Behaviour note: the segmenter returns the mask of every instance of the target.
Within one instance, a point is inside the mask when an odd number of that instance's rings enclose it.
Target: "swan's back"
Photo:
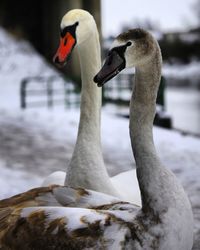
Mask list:
[[[120,173],[117,175],[112,177],[111,180],[113,185],[123,198],[123,200],[134,203],[134,204],[141,205],[141,200],[140,191],[137,178],[136,170],[134,169],[135,170],[131,170],[124,172]]]
[[[130,245],[132,236],[131,232],[133,227],[132,220],[138,211],[138,207],[128,203],[122,202],[111,196],[105,195],[100,193],[82,189],[75,189],[64,187],[54,186],[56,187],[50,187],[34,189],[20,195],[12,197],[6,200],[0,201],[0,245],[1,249],[24,250],[35,249],[39,250],[48,249],[55,249],[59,250],[64,249],[121,249]]]
[[[52,173],[46,177],[42,183],[41,187],[42,186],[45,187],[51,185],[64,185],[65,180],[66,176],[66,173],[63,171],[56,171]]]
[[[140,206],[141,204],[141,199],[139,187],[136,172],[135,168],[134,170],[131,170],[117,174],[117,175],[110,178],[111,182],[114,187],[118,192],[122,200],[136,204]],[[57,171],[53,173],[46,177],[42,184],[43,187],[51,185],[64,185],[64,182],[66,177],[66,173],[62,171]]]

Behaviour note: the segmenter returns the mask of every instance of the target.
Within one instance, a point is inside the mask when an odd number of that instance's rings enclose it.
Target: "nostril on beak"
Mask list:
[[[57,55],[53,58],[53,62],[57,64],[59,64],[59,57]]]
[[[107,63],[106,63],[108,66],[111,65],[113,58],[112,56],[109,56],[107,60]]]
[[[93,79],[93,80],[96,84],[98,81],[98,76],[96,75]]]

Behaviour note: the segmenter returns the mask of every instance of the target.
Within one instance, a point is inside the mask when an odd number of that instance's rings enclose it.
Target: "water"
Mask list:
[[[166,90],[165,98],[166,102],[166,109],[167,111],[170,115],[172,117],[173,127],[184,131],[189,132],[200,135],[200,91],[196,89],[183,87],[179,88],[175,87],[168,87]]]

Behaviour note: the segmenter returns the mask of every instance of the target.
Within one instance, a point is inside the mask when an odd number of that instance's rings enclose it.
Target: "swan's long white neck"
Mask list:
[[[178,196],[186,197],[182,188],[179,184],[174,175],[164,167],[158,158],[154,144],[152,130],[155,112],[157,92],[160,80],[161,72],[161,57],[159,48],[158,47],[156,53],[153,58],[153,59],[140,67],[136,67],[135,80],[135,84],[131,100],[130,115],[130,131],[132,147],[136,162],[138,180],[141,192],[142,202],[142,209],[146,212],[151,212],[155,215],[167,210],[170,206],[174,206],[176,203],[176,197]]]
[[[94,26],[94,32],[87,41],[81,43],[78,47],[81,70],[82,83],[81,100],[81,106],[80,119],[77,140],[71,161],[68,168],[66,177],[65,184],[77,187],[78,186],[90,189],[107,193],[113,195],[117,195],[117,193],[112,186],[106,169],[104,164],[101,147],[100,130],[101,95],[101,89],[96,86],[93,81],[93,76],[97,73],[101,66],[101,62],[99,38],[97,28]]]
[[[94,76],[101,66],[100,49],[98,35],[94,33],[88,40],[83,43],[78,47],[81,70],[82,87],[81,94],[80,120],[79,125],[77,143],[79,140],[83,140],[88,143],[92,143],[93,147],[101,149],[100,135],[101,103],[101,90],[94,85],[93,78]]]

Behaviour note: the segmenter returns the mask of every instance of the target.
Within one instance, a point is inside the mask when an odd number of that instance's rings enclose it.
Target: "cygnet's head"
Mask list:
[[[154,55],[158,47],[157,42],[150,33],[142,29],[133,29],[119,35],[114,41],[112,46],[108,53],[103,66],[99,72],[94,78],[94,80],[98,86],[103,86],[107,81],[111,79],[115,76],[121,71],[125,68],[136,67],[148,63],[149,59]]]
[[[88,12],[84,10],[78,9],[74,9],[65,14],[62,19],[60,27],[60,44],[58,49],[54,57],[54,62],[61,66],[63,66],[67,61],[68,60],[73,49],[76,44],[78,45],[82,43],[88,39],[92,34],[96,28],[96,24],[92,15]]]

